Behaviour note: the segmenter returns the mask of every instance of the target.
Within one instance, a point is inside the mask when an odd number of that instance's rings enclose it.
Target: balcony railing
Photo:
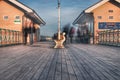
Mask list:
[[[21,44],[22,42],[22,32],[18,31],[11,30],[7,29],[1,29],[0,27],[0,46],[13,45],[17,44]]]
[[[120,29],[115,29],[117,30],[112,30],[100,31],[98,34],[98,43],[100,44],[111,45],[116,46],[120,46]]]

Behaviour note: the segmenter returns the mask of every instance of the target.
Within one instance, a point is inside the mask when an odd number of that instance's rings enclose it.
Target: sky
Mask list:
[[[42,24],[40,31],[40,34],[46,36],[51,36],[55,33],[57,32],[58,24],[58,17],[57,0],[18,0],[21,2],[26,5],[35,10],[40,17],[46,22],[46,25],[43,26]],[[61,6],[60,4],[61,8],[61,28],[67,24],[72,24],[73,22],[83,10],[94,4],[100,0],[60,0]]]

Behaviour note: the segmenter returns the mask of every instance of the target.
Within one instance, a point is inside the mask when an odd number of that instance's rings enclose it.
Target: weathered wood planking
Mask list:
[[[18,46],[6,47],[0,48],[0,80],[119,80],[120,78],[120,55],[119,48],[115,47],[103,46],[92,45],[82,44],[70,44],[64,49],[55,49],[54,50],[53,45],[54,44],[46,42],[48,43],[38,43],[31,46],[24,46],[22,45]]]

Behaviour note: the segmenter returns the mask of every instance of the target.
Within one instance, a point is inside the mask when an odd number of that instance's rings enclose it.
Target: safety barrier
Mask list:
[[[117,30],[112,30],[100,31],[98,34],[98,43],[101,44],[109,45],[116,46],[120,46],[120,29],[115,29]]]
[[[7,29],[1,29],[0,27],[0,46],[13,45],[17,44],[21,44],[22,42],[22,32],[18,31],[11,30]]]

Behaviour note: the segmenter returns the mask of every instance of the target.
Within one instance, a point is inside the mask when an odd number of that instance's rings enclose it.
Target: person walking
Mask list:
[[[73,27],[72,26],[69,32],[70,42],[71,43],[73,43],[73,37],[75,32],[75,28]]]

